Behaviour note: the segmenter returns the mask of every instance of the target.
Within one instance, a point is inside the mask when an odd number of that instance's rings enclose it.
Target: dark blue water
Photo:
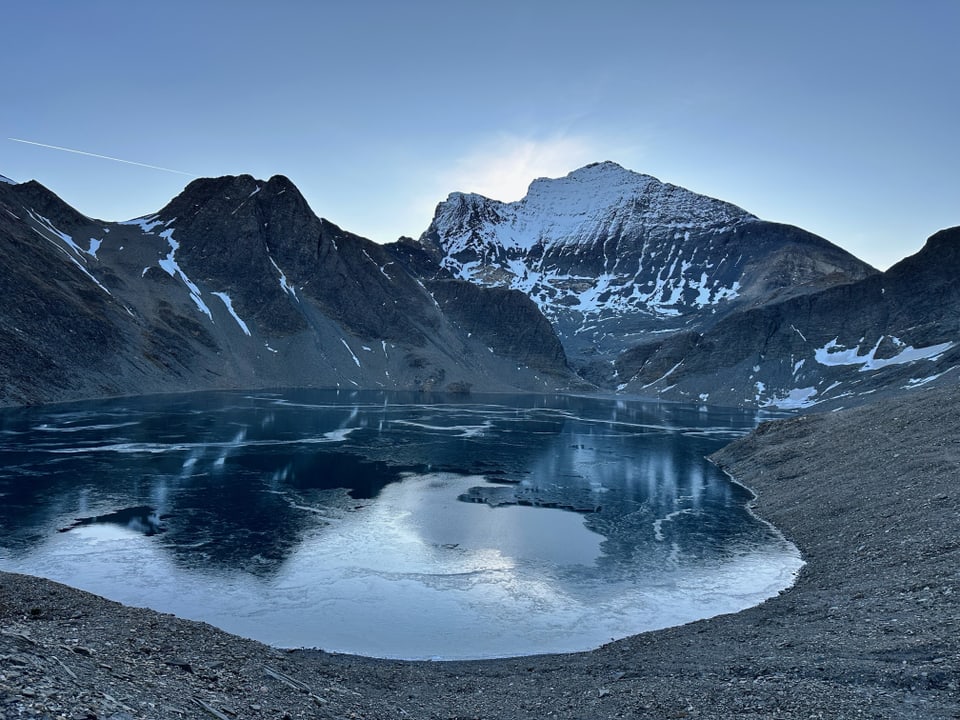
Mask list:
[[[625,635],[744,608],[789,585],[801,562],[795,549],[745,509],[748,496],[703,457],[754,426],[755,416],[733,411],[567,396],[509,396],[457,397],[371,392],[304,391],[281,393],[215,393],[123,399],[0,412],[0,568],[45,576],[122,601],[202,620],[269,643],[393,657],[484,657],[586,649]]]

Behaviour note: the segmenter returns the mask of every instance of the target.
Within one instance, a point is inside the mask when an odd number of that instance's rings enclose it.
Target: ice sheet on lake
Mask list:
[[[34,434],[28,458],[0,469],[0,492],[26,477],[60,467],[61,499],[37,498],[51,517],[47,526],[25,526],[14,554],[0,541],[0,568],[41,574],[118,600],[213,623],[233,632],[282,646],[307,646],[386,657],[459,658],[583,650],[622,636],[748,607],[788,587],[801,562],[794,547],[748,520],[741,495],[702,459],[721,435],[743,431],[755,418],[707,410],[572,398],[493,397],[424,404],[408,394],[327,391],[219,393],[181,399],[118,400],[109,405],[34,412],[31,424],[5,424],[5,432],[25,430]],[[131,528],[91,524],[56,533],[77,518],[149,505],[170,527],[149,539]],[[472,490],[515,489],[516,502],[495,508],[457,499]],[[560,510],[566,497],[602,507],[585,514]],[[356,484],[324,484],[335,466]],[[704,523],[723,526],[724,533],[705,541]],[[12,523],[0,522],[0,540],[10,540]],[[95,478],[77,488],[78,472]],[[25,447],[20,434],[3,442]]]
[[[337,533],[318,531],[285,562],[279,574],[268,579],[236,571],[213,572],[198,568],[186,573],[145,536],[114,526],[87,526],[48,538],[44,550],[29,560],[29,568],[14,562],[3,562],[4,569],[41,575],[125,602],[212,623],[231,632],[283,647],[319,646],[326,650],[384,657],[458,659],[583,650],[623,636],[749,607],[790,584],[802,563],[797,553],[785,546],[740,554],[714,566],[678,568],[642,585],[627,573],[619,578],[599,578],[595,570],[603,538],[587,529],[580,515],[555,510],[512,507],[496,509],[456,502],[457,495],[482,478],[427,473],[387,487],[375,503],[359,512],[323,516],[336,524]]]

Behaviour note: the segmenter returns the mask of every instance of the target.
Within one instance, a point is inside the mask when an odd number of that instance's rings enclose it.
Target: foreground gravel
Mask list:
[[[770,423],[715,454],[714,461],[758,494],[753,508],[799,546],[807,563],[794,587],[753,609],[671,629],[635,636],[587,653],[478,662],[412,663],[374,660],[309,651],[281,651],[168,615],[123,606],[48,581],[0,572],[0,717],[99,718],[446,718],[960,718],[960,391],[940,389],[853,410]]]

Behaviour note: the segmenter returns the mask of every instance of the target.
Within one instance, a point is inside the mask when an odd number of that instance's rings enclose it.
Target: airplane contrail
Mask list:
[[[119,158],[48,144],[21,139],[13,138],[7,138],[11,141],[77,154],[104,159],[127,164],[174,173],[194,177],[199,177],[192,173],[182,171]]]

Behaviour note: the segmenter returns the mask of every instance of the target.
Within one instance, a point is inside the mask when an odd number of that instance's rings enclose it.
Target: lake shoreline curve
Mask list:
[[[464,662],[401,662],[304,650],[284,651],[227,634],[208,625],[117,603],[40,578],[0,572],[0,718],[29,717],[159,720],[169,718],[645,718],[941,718],[960,717],[960,413],[960,388],[935,388],[853,409],[769,422],[710,456],[715,463],[754,494],[750,509],[798,546],[806,562],[793,586],[759,605],[737,613],[625,638],[589,652]]]

